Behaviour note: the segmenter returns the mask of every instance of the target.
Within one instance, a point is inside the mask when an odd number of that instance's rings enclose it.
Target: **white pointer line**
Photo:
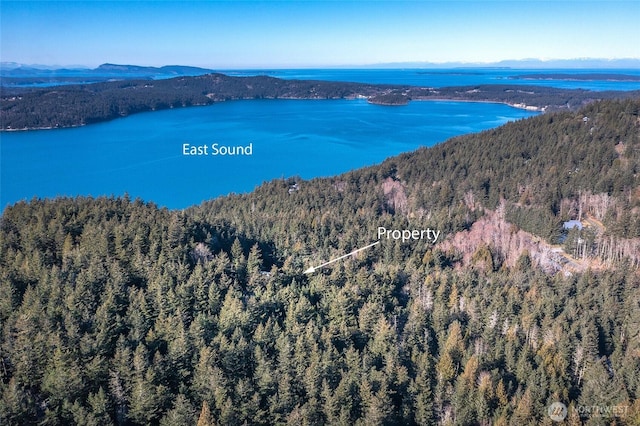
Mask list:
[[[373,243],[361,248],[355,250],[349,253],[339,257],[331,260],[320,265],[315,267],[311,267],[304,271],[305,274],[311,274],[315,272],[316,270],[339,260],[347,257],[376,245],[380,243],[380,241],[377,241]]]

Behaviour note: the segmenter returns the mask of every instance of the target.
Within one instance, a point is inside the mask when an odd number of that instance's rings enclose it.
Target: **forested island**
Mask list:
[[[640,91],[630,92],[607,91],[597,92],[528,86],[490,85],[439,88],[304,80],[285,80],[266,76],[234,77],[220,74],[205,75],[158,80],[131,80],[60,86],[43,89],[3,89],[0,99],[0,130],[23,130],[73,127],[110,120],[140,112],[211,104],[215,102],[246,99],[341,99],[368,98],[370,102],[385,105],[403,104],[413,100],[448,100],[498,102],[525,108],[548,111],[557,110],[574,110],[594,100],[632,98],[640,95]]]
[[[189,66],[172,65],[159,67],[124,65],[105,63],[93,69],[81,68],[69,68],[41,69],[15,64],[0,68],[0,85],[3,89],[12,91],[27,87],[36,87],[40,85],[46,85],[55,86],[69,84],[88,84],[109,81],[139,79],[153,80],[181,76],[192,76],[206,74],[214,72],[213,70]]]
[[[640,99],[595,102],[577,111],[552,112],[391,158],[379,165],[328,178],[305,181],[295,178],[267,182],[250,194],[222,197],[182,211],[171,211],[141,200],[79,197],[21,202],[7,208],[0,219],[0,424],[197,425],[289,424],[408,425],[450,424],[473,425],[553,425],[547,408],[554,403],[566,404],[566,424],[639,424],[640,410]],[[210,94],[212,78],[249,93],[291,95],[314,89],[317,96],[345,96],[364,91],[340,85],[203,76],[199,93]],[[438,244],[386,242],[309,275],[303,270],[372,242],[380,225],[392,229],[428,226],[443,233]],[[108,99],[107,94],[128,90],[133,96],[122,107],[136,103],[144,83],[130,82],[104,94],[79,88],[57,90],[63,103],[71,93],[79,99]],[[25,99],[56,99],[55,91],[25,94]],[[572,219],[584,226],[564,231],[562,222]],[[212,102],[238,92],[231,89],[212,95]]]
[[[613,74],[593,73],[577,73],[573,74],[559,73],[544,73],[540,74],[525,74],[513,76],[510,76],[509,79],[529,80],[563,80],[586,81],[600,80],[609,81],[640,81],[640,76],[636,75],[622,74],[617,73]]]

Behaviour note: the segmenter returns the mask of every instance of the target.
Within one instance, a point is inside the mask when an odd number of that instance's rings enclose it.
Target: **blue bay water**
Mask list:
[[[363,100],[248,100],[220,103],[209,106],[177,109],[138,114],[108,122],[76,128],[1,133],[0,201],[2,209],[8,204],[33,197],[122,195],[127,194],[171,208],[183,208],[220,195],[247,192],[266,181],[283,177],[299,176],[305,179],[339,174],[357,168],[378,163],[391,156],[444,141],[450,137],[496,127],[506,122],[535,114],[500,104],[481,103],[426,101],[395,107],[372,105]],[[192,145],[211,145],[246,146],[252,142],[253,156],[184,156],[182,150],[185,143]]]
[[[355,69],[344,69],[340,68],[324,69],[220,70],[216,72],[234,76],[246,76],[265,75],[285,79],[292,79],[338,81],[377,84],[396,84],[438,88],[450,86],[471,86],[485,84],[498,84],[521,85],[590,90],[594,91],[613,90],[627,91],[632,90],[640,90],[640,69],[590,68],[565,69],[559,68],[532,69],[520,68],[462,67],[455,68]],[[84,78],[88,82],[95,81],[96,77],[119,79],[146,78],[150,76],[143,73],[113,73],[84,70],[69,70],[56,74],[49,71],[42,73],[32,70],[30,74],[21,75],[26,81],[3,82],[8,87],[48,87],[60,85],[69,85],[78,83],[59,81],[57,77],[69,77]],[[49,82],[29,82],[28,77],[51,78]],[[526,77],[533,74],[550,76],[554,78],[531,79]],[[582,80],[573,78],[573,76],[589,74],[589,79]],[[150,77],[160,79],[175,77],[168,74]],[[633,76],[636,80],[624,80],[624,76]],[[188,72],[181,75],[195,75]]]
[[[495,84],[522,85],[598,91],[610,90],[623,91],[640,90],[640,80],[622,80],[610,77],[614,75],[640,77],[640,69],[531,69],[485,68],[427,69],[297,69],[220,71],[225,74],[237,76],[265,75],[285,79],[319,80],[357,82],[375,84],[397,84],[437,88],[455,86],[469,86]],[[593,79],[580,80],[572,77],[576,75],[586,75],[591,75]],[[530,79],[529,75],[546,75],[554,78]],[[592,76],[606,76],[596,78]]]

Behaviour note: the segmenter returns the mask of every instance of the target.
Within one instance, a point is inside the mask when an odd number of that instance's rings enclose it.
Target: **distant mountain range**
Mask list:
[[[40,65],[26,65],[10,62],[2,62],[0,66],[0,85],[4,88],[31,88],[94,83],[124,80],[159,80],[177,77],[198,76],[213,73],[214,70],[189,66],[171,65],[159,67],[114,64],[106,63],[101,65],[96,68],[74,67],[59,68]]]
[[[107,78],[117,78],[126,75],[127,78],[135,77],[142,78],[164,78],[180,76],[193,76],[206,74],[214,72],[214,70],[190,66],[172,65],[160,67],[154,67],[131,65],[124,65],[105,63],[93,69],[84,67],[56,67],[41,65],[25,65],[12,62],[2,62],[0,65],[0,72],[2,77],[21,78],[31,78],[46,77],[50,78],[85,77],[96,77],[100,80]]]
[[[426,62],[401,62],[372,64],[365,67],[355,67],[358,68],[507,68],[530,69],[598,69],[602,68],[609,69],[633,69],[640,68],[640,59],[636,58],[618,59],[609,59],[581,58],[579,59],[569,59],[547,60],[533,59],[507,60],[496,62],[482,63],[484,62],[446,62],[442,63]]]
[[[640,68],[640,58],[605,59],[589,58],[542,60],[533,59],[507,60],[496,62],[432,62],[424,61],[379,63],[364,65],[327,66],[327,68],[514,68],[547,69],[551,68],[568,69],[631,69]],[[217,70],[198,67],[178,65],[170,65],[159,67],[105,63],[94,69],[82,66],[28,65],[14,62],[0,62],[0,72],[3,77],[17,77],[45,75],[53,75],[57,76],[94,74],[98,76],[129,74],[136,74],[145,77],[192,75],[200,75],[214,72]]]

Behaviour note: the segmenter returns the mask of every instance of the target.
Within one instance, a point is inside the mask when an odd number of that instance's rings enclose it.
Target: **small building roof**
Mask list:
[[[571,221],[564,222],[563,227],[566,231],[567,230],[574,228],[578,228],[580,230],[582,230],[583,226],[581,222],[577,220],[569,220]]]

